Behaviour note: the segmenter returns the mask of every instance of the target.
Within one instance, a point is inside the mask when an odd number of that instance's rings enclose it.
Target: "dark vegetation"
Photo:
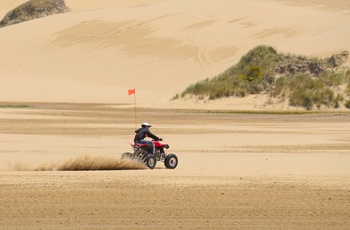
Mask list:
[[[35,19],[44,17],[55,14],[63,13],[69,11],[65,4],[64,0],[31,0],[17,7],[6,14],[4,18],[0,22],[0,27],[10,26],[11,25]]]
[[[350,69],[341,66],[347,60],[349,53],[345,51],[327,58],[323,59],[279,53],[272,47],[268,46],[258,46],[250,51],[240,59],[238,63],[217,76],[210,79],[206,79],[191,85],[183,92],[179,95],[175,95],[174,99],[187,96],[196,96],[199,100],[207,98],[213,100],[225,97],[243,97],[253,94],[267,94],[270,98],[274,98],[280,101],[289,100],[289,106],[303,107],[309,110],[315,107],[320,108],[323,106],[329,108],[338,108],[342,105],[350,109]]]

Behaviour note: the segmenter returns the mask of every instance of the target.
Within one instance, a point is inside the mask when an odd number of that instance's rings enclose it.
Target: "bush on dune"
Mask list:
[[[312,109],[314,105],[318,108],[322,106],[334,108],[338,108],[340,104],[345,98],[350,96],[350,70],[346,70],[338,68],[344,63],[350,54],[345,51],[341,53],[325,59],[309,58],[302,56],[278,53],[274,48],[267,46],[258,46],[250,51],[240,59],[238,63],[212,79],[205,79],[189,86],[180,96],[195,95],[198,99],[208,98],[212,100],[220,98],[233,96],[242,97],[252,94],[259,94],[264,93],[273,98],[288,99],[291,106],[303,107],[308,110]],[[339,86],[347,84],[345,92],[341,91]]]
[[[303,107],[309,110],[313,108],[314,104],[318,109],[322,106],[329,108],[338,108],[340,104],[344,97],[342,95],[334,93],[338,87],[338,86],[342,85],[344,79],[342,75],[336,74],[325,74],[317,78],[312,77],[308,75],[302,74],[291,77],[282,77],[277,80],[274,88],[271,90],[270,94],[273,98],[277,96],[285,97],[287,90],[289,93],[289,104],[292,106],[298,106]]]
[[[0,22],[0,27],[3,27],[19,23],[38,18],[44,17],[55,14],[63,13],[69,11],[65,4],[64,0],[30,0],[7,13],[4,18]]]

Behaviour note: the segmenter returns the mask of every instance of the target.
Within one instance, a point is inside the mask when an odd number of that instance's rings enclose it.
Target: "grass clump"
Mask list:
[[[344,81],[346,85],[346,92],[350,97],[350,70],[348,70],[345,74]]]
[[[343,96],[339,94],[336,95],[335,90],[338,86],[342,84],[344,80],[344,77],[338,77],[342,75],[337,74],[333,75],[323,75],[318,78],[315,78],[305,74],[301,74],[291,77],[282,77],[277,80],[274,88],[270,92],[270,96],[275,97],[280,97],[285,98],[287,94],[289,98],[289,104],[292,106],[304,107],[308,110],[312,109],[314,105],[319,109],[323,106],[330,108],[339,108],[341,100],[343,102]]]
[[[349,53],[345,51],[325,59],[309,58],[302,56],[278,53],[273,47],[260,45],[251,50],[241,58],[239,62],[222,73],[212,78],[203,80],[191,85],[173,99],[193,95],[199,99],[208,98],[212,100],[220,98],[233,96],[240,97],[244,97],[251,94],[259,94],[264,93],[272,97],[276,97],[282,100],[288,99],[290,106],[304,107],[305,109],[310,110],[315,106],[320,109],[322,106],[336,108],[340,107],[340,103],[347,97],[350,96],[350,70],[344,71],[339,71],[341,65],[347,60]],[[343,95],[345,92],[338,92],[343,84],[347,84],[346,89],[347,95]]]
[[[4,18],[0,22],[0,27],[3,27],[23,22],[39,18],[44,17],[55,14],[63,13],[69,11],[65,4],[64,0],[30,0],[7,13]]]
[[[0,104],[0,108],[28,108],[31,106],[24,104]]]
[[[350,100],[348,100],[347,102],[346,100],[345,107],[349,109],[350,109]]]
[[[275,68],[275,64],[279,58],[275,49],[267,46],[258,46],[258,47],[250,51],[247,55],[243,56],[238,64],[228,69],[223,73],[211,79],[206,79],[191,85],[181,94],[181,98],[189,94],[197,96],[207,96],[211,99],[215,99],[232,96],[244,97],[250,94],[256,94],[267,89],[269,80],[271,81],[270,77],[273,69]]]

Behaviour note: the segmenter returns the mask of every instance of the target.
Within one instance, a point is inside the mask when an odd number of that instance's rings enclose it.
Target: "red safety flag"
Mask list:
[[[128,95],[136,94],[135,93],[135,88],[133,89],[129,89],[128,91]]]

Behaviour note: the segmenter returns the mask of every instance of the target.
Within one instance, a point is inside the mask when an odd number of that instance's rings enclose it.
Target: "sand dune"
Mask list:
[[[151,0],[115,1],[107,0],[95,2],[67,0],[66,4],[72,12],[30,21],[0,29],[0,74],[2,81],[0,88],[1,101],[109,102],[116,103],[133,103],[133,98],[127,96],[127,88],[137,88],[137,103],[154,105],[168,101],[171,97],[185,89],[189,84],[218,74],[237,62],[242,55],[257,45],[262,44],[273,45],[278,51],[323,57],[342,50],[350,50],[350,24],[349,3],[345,1],[302,1],[263,1],[259,0],[243,1],[208,1],[204,4],[200,1],[161,1]],[[6,11],[25,1],[2,1],[0,15],[4,15]]]

